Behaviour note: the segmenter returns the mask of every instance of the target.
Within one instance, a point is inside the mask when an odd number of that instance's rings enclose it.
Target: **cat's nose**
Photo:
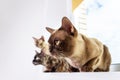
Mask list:
[[[31,62],[35,65],[37,65],[37,64],[36,60],[34,60]]]

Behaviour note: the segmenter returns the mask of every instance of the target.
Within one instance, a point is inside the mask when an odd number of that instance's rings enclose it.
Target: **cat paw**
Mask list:
[[[110,70],[105,70],[97,68],[97,69],[94,70],[94,72],[108,72]]]
[[[81,69],[82,72],[93,72],[93,71],[92,67],[88,66],[83,66]]]
[[[43,72],[50,72],[52,71],[46,70]]]

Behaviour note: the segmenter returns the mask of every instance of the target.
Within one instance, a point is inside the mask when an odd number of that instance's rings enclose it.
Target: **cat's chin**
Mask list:
[[[34,65],[39,65],[39,63],[34,61],[33,62]]]

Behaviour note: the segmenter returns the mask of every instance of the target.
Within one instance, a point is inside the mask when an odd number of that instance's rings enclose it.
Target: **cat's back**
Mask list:
[[[91,46],[97,46],[102,47],[103,45],[101,41],[96,38],[92,38],[87,36],[83,34],[79,34],[79,38],[81,38],[82,38],[86,45]],[[82,37],[80,37],[80,36],[81,36]]]

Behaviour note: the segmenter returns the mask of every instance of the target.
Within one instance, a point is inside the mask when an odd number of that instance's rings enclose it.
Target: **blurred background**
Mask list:
[[[37,49],[34,44],[34,42],[32,38],[33,36],[38,38],[44,35],[47,41],[48,38],[50,34],[46,31],[45,27],[50,27],[57,28],[60,26],[61,22],[61,18],[64,16],[70,16],[71,6],[70,8],[71,4],[70,0],[0,0],[0,76],[0,80],[38,80],[43,79],[41,78],[47,75],[42,75],[43,67],[41,66],[34,66],[32,63],[33,58],[35,54],[35,50]]]
[[[100,0],[81,0],[77,2],[76,1],[78,0],[0,0],[0,76],[0,80],[31,80],[48,79],[52,80],[48,76],[43,73],[42,74],[43,68],[43,66],[34,66],[32,63],[33,58],[35,54],[34,50],[38,49],[34,46],[34,42],[32,38],[33,36],[38,38],[42,36],[43,35],[45,36],[46,42],[50,34],[45,30],[45,27],[49,27],[57,29],[57,28],[61,26],[61,20],[63,16],[66,16],[71,20],[78,30],[78,31],[91,37],[96,37],[109,47],[112,57],[112,62],[111,71],[119,71],[120,69],[119,62],[120,64],[120,53],[119,55],[120,49],[120,45],[119,41],[120,37],[119,36],[120,34],[119,29],[120,31],[119,25],[120,17],[119,15],[120,11],[118,8],[120,7],[118,2],[114,0],[108,0],[104,1]],[[85,76],[87,75],[82,75]]]

